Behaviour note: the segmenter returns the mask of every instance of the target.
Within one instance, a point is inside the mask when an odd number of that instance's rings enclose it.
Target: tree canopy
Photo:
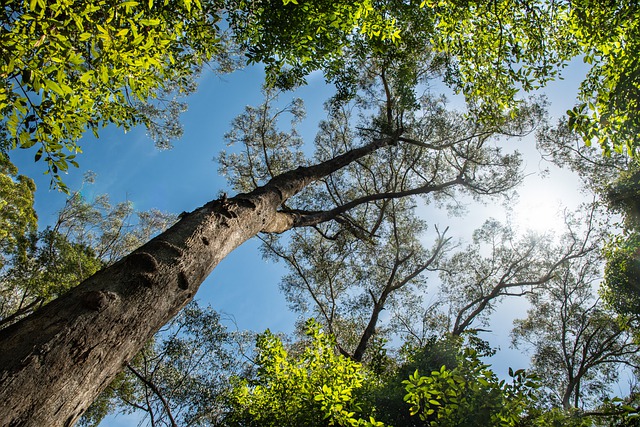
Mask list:
[[[181,134],[178,118],[186,105],[177,98],[195,89],[194,77],[206,62],[228,70],[231,58],[246,55],[250,63],[265,63],[268,83],[287,89],[302,83],[311,72],[321,69],[328,81],[336,83],[341,97],[354,96],[355,63],[349,59],[387,51],[396,61],[411,62],[416,51],[430,52],[442,69],[444,81],[467,98],[468,105],[491,118],[519,104],[520,92],[534,90],[559,77],[561,68],[578,55],[592,66],[580,92],[578,105],[569,113],[569,123],[589,144],[596,139],[607,153],[614,150],[635,154],[637,122],[629,112],[638,101],[637,51],[638,7],[621,1],[599,2],[589,1],[569,2],[548,0],[476,2],[442,1],[383,2],[361,1],[274,2],[229,0],[46,2],[35,0],[11,0],[3,9],[0,115],[2,126],[2,151],[35,146],[35,159],[44,161],[57,186],[66,188],[59,174],[76,164],[80,138],[88,129],[95,133],[110,123],[127,129],[142,124],[159,147],[166,148]],[[419,77],[406,69],[403,76],[411,82]],[[237,47],[228,45],[231,37]]]
[[[183,0],[171,1],[66,1],[12,0],[4,4],[2,14],[0,84],[0,148],[4,153],[11,149],[36,147],[35,160],[43,160],[57,185],[66,188],[59,175],[71,165],[77,166],[76,154],[82,151],[77,141],[90,129],[97,135],[100,128],[112,123],[127,130],[138,124],[146,125],[152,137],[160,147],[166,148],[176,136],[177,113],[185,107],[173,98],[193,89],[192,75],[221,49],[216,2]]]

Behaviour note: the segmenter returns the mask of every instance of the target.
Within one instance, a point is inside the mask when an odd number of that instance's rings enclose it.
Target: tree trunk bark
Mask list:
[[[292,218],[277,211],[283,202],[309,184],[394,141],[388,138],[378,140],[325,162],[312,166],[299,168],[276,177],[267,184],[250,193],[213,201],[189,214],[168,230],[113,265],[100,271],[70,291],[19,322],[0,331],[0,420],[4,426],[72,426],[102,390],[153,335],[193,298],[200,285],[218,263],[235,248],[261,231],[283,231],[295,225]]]
[[[577,396],[577,392],[576,390],[579,385],[580,380],[578,376],[578,378],[570,378],[566,387],[563,393],[562,400],[562,406],[565,411],[569,411],[570,409],[577,408],[577,399],[575,406],[572,403],[572,397],[575,399]]]

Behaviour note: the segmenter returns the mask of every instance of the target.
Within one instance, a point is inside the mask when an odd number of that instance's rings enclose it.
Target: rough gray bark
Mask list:
[[[282,203],[311,183],[382,147],[397,141],[397,136],[378,140],[318,165],[299,168],[276,177],[267,184],[249,193],[210,202],[186,216],[171,228],[115,264],[97,273],[69,292],[19,322],[0,331],[0,419],[5,426],[72,426],[95,398],[153,335],[193,298],[200,285],[218,263],[240,244],[262,231],[284,231],[294,226],[295,215],[277,212]]]

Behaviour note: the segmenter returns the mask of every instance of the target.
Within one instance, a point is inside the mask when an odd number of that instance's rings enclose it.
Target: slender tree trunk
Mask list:
[[[579,378],[570,378],[568,383],[564,391],[562,398],[562,406],[565,411],[567,411],[573,408],[577,408],[578,403],[577,396],[577,389],[579,386],[579,382],[580,382]],[[574,406],[572,400],[576,401]]]
[[[382,295],[384,296],[378,301],[374,301],[374,305],[373,310],[368,323],[362,335],[358,345],[353,354],[352,359],[360,363],[368,347],[369,342],[372,336],[374,335],[379,316],[379,314],[382,310],[386,299],[386,295]]]
[[[276,177],[267,184],[250,193],[213,201],[189,214],[168,230],[113,265],[97,273],[69,292],[19,322],[0,331],[0,423],[5,426],[72,426],[93,401],[152,336],[192,299],[200,285],[218,263],[235,248],[261,231],[284,231],[296,225],[295,216],[277,212],[282,203],[312,182],[396,140],[395,138],[376,140],[369,144],[317,165],[299,168]]]

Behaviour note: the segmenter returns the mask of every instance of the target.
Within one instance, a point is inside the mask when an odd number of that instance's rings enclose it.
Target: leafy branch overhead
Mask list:
[[[35,159],[44,161],[57,186],[66,189],[60,175],[77,164],[81,137],[89,130],[96,134],[109,123],[127,129],[143,124],[159,146],[166,149],[180,135],[179,116],[186,106],[175,98],[194,90],[194,75],[212,60],[222,69],[240,57],[265,65],[268,85],[289,89],[302,83],[311,72],[321,69],[327,80],[336,84],[339,98],[347,99],[355,95],[358,69],[350,58],[366,59],[371,52],[410,65],[404,74],[409,87],[423,77],[411,73],[411,64],[427,53],[441,70],[445,83],[466,97],[469,107],[491,121],[507,110],[515,112],[522,98],[520,92],[534,90],[559,77],[561,68],[580,55],[592,66],[582,85],[578,106],[569,113],[571,126],[589,143],[597,140],[606,150],[636,152],[638,122],[633,112],[638,103],[638,9],[619,0],[605,3],[588,0],[574,2],[545,0],[474,2],[451,0],[408,2],[359,0],[355,1],[177,0],[156,1],[112,0],[74,1],[8,0],[1,13],[0,54],[0,151],[35,147]],[[413,101],[408,91],[404,102]]]
[[[192,89],[191,77],[204,62],[212,58],[220,48],[218,17],[211,2],[202,3],[198,0],[148,1],[143,2],[114,0],[76,1],[10,0],[3,5],[2,16],[3,30],[0,34],[0,124],[0,149],[5,152],[12,149],[36,147],[35,160],[44,160],[58,187],[66,188],[60,177],[71,165],[77,166],[76,154],[82,151],[78,141],[88,129],[97,136],[98,130],[110,123],[128,129],[141,123],[152,129],[154,114],[148,114],[149,104],[155,104],[170,111],[179,108],[170,98],[172,92],[183,93]],[[160,136],[157,141],[166,146],[167,140]]]
[[[489,221],[474,233],[471,245],[458,250],[448,223],[471,201],[509,204],[524,178],[524,157],[505,139],[526,137],[537,128],[540,147],[559,165],[577,169],[600,195],[607,188],[630,227],[636,228],[637,175],[616,154],[606,158],[577,140],[575,129],[605,145],[619,148],[627,134],[610,123],[633,123],[623,113],[624,104],[633,106],[635,72],[627,55],[636,26],[625,24],[638,13],[613,1],[606,10],[588,1],[345,1],[197,0],[135,1],[9,0],[1,13],[0,56],[1,171],[0,219],[7,230],[1,230],[0,418],[12,425],[73,425],[108,385],[89,420],[97,420],[116,401],[144,412],[152,425],[227,422],[232,425],[478,425],[549,425],[543,420],[576,418],[579,425],[590,418],[635,415],[633,390],[624,401],[602,400],[620,365],[638,369],[636,337],[623,320],[637,320],[634,291],[638,244],[632,233],[610,264],[603,296],[610,302],[619,297],[623,318],[593,296],[603,262],[599,252],[610,231],[611,215],[600,224],[594,207],[581,219],[565,218],[566,233],[557,236],[517,235],[512,226]],[[184,215],[165,231],[173,217],[150,211],[133,226],[129,202],[112,206],[105,197],[90,203],[74,193],[53,228],[35,233],[34,182],[17,174],[5,152],[30,147],[64,190],[60,175],[76,162],[83,133],[112,123],[127,129],[142,123],[162,147],[181,132],[176,118],[184,106],[172,97],[193,90],[193,77],[212,59],[220,65],[236,54],[228,41],[252,62],[264,62],[266,69],[265,103],[245,109],[225,136],[231,147],[218,160],[237,196],[221,196]],[[212,362],[210,371],[196,366],[214,353],[227,358],[227,334],[216,315],[189,305],[212,270],[236,247],[258,235],[267,256],[285,261],[288,270],[281,285],[292,308],[303,318],[316,317],[306,325],[308,339],[289,347],[269,331],[259,337],[253,372],[234,362],[227,367],[239,378],[231,385]],[[478,334],[501,300],[527,295],[532,305],[527,319],[517,322],[516,338],[530,344],[540,384],[522,370],[511,372],[513,383],[502,382],[479,358],[495,353]],[[581,94],[585,106],[554,129],[546,123],[545,102],[521,96],[556,78],[563,65],[580,54],[594,63]],[[282,104],[278,90],[294,88],[317,69],[336,87],[313,144],[296,131],[305,114],[301,99]],[[465,109],[454,111],[438,93],[443,82],[465,97]],[[621,27],[604,35],[591,26],[590,13],[598,24],[615,23]],[[397,408],[405,395],[417,418],[407,420]],[[605,120],[589,121],[604,106],[613,108]],[[449,215],[438,219],[423,214],[435,206]],[[535,389],[556,399],[534,400]],[[440,291],[432,299],[433,281],[439,279]],[[167,331],[161,328],[187,307]],[[610,188],[611,176],[622,179]]]
[[[561,70],[575,58],[582,58],[589,66],[587,77],[582,83],[576,107],[568,112],[571,127],[581,134],[586,143],[598,142],[607,153],[613,150],[635,156],[640,142],[637,135],[638,120],[635,114],[640,97],[639,50],[640,10],[634,2],[615,0],[604,2],[589,0],[568,1],[530,0],[519,2],[507,0],[486,1],[432,0],[405,2],[390,1],[376,2],[362,0],[353,2],[318,1],[310,2],[284,1],[280,4],[253,2],[257,7],[244,9],[245,2],[238,1],[230,16],[251,61],[265,63],[269,83],[286,88],[300,84],[311,71],[322,70],[328,80],[336,84],[341,96],[353,96],[353,69],[346,60],[364,46],[364,52],[393,52],[395,58],[410,61],[415,53],[429,51],[445,66],[445,82],[465,97],[470,106],[491,117],[501,110],[513,108],[526,92],[541,88],[548,82],[562,77]]]

